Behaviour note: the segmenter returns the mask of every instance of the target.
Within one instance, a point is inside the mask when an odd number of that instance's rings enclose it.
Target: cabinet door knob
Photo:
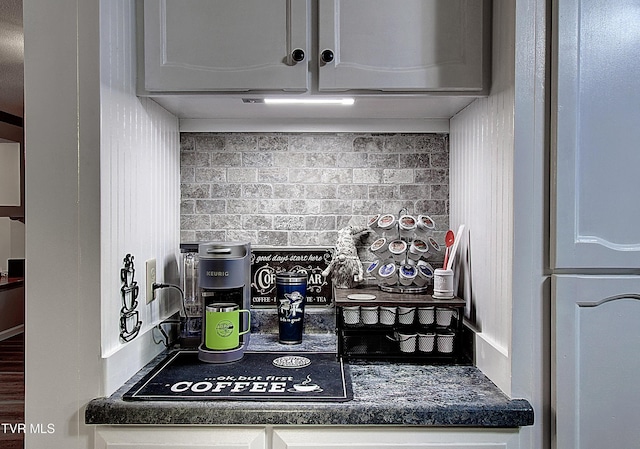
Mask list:
[[[321,61],[324,63],[328,63],[332,62],[334,58],[334,54],[332,50],[326,49],[321,52]]]
[[[305,51],[299,48],[292,51],[291,56],[294,62],[302,62],[305,58]]]

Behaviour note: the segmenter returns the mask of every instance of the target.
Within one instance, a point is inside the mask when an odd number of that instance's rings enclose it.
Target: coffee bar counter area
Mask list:
[[[24,286],[24,277],[0,277],[0,291],[9,290],[17,288]]]
[[[497,428],[514,428],[533,424],[533,409],[527,400],[507,398],[480,370],[470,365],[430,364],[376,361],[349,361],[344,363],[349,385],[347,397],[337,401],[322,401],[311,398],[288,400],[230,400],[221,398],[210,400],[128,400],[125,396],[167,360],[167,354],[161,354],[109,397],[96,398],[87,405],[85,412],[85,423],[97,425],[195,425],[212,426],[255,425],[329,425],[352,426],[375,425],[454,426]],[[278,343],[278,333],[253,333],[247,352],[272,352],[311,353],[308,358],[313,359],[313,352],[331,353],[337,355],[337,343],[335,334],[327,329],[324,333],[305,333],[302,344],[288,345]],[[333,307],[324,311],[310,311],[309,315],[333,314]],[[315,384],[322,386],[322,382],[314,379],[314,391],[320,390]],[[258,386],[255,391],[263,391],[271,387]],[[243,359],[232,364],[244,364]],[[282,359],[282,354],[277,354],[277,359]]]
[[[24,331],[25,305],[25,282],[24,277],[12,276],[0,276],[0,341]],[[23,273],[18,274],[23,275]]]

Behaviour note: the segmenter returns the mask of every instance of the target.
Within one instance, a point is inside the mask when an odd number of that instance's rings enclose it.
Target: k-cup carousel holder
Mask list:
[[[429,261],[440,260],[441,252],[441,246],[434,237],[436,226],[435,221],[427,215],[421,214],[415,217],[407,213],[407,209],[402,209],[397,216],[393,214],[377,214],[369,219],[368,226],[378,237],[369,248],[376,258],[367,269],[367,273],[375,278],[380,290],[392,293],[415,294],[424,293],[432,287],[435,270]]]

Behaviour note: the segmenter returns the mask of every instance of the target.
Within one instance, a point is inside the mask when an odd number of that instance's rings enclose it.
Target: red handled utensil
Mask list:
[[[458,229],[453,246],[450,252],[449,259],[448,263],[445,269],[452,269],[460,241],[463,235],[465,229],[465,225],[463,223]]]
[[[453,244],[455,240],[455,236],[452,230],[448,230],[445,236],[445,242],[446,248],[444,261],[443,265],[443,269],[446,269],[448,262],[450,252],[450,248]]]

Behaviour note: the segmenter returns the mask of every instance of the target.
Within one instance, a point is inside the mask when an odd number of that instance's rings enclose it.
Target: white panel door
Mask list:
[[[636,0],[621,0],[605,4],[599,0],[557,0],[557,77],[557,96],[555,108],[555,204],[552,224],[554,264],[556,268],[640,268],[640,202],[638,198],[640,191],[640,59],[637,52],[640,47],[640,2]]]
[[[309,427],[301,428],[274,428],[272,449],[348,449],[355,448],[378,449],[519,449],[518,429],[485,429],[392,427],[382,426],[377,428],[370,427],[328,428]]]
[[[608,447],[627,448],[637,448],[640,441],[640,427],[638,423],[640,412],[640,276],[592,276],[558,275],[552,277],[553,289],[554,330],[555,352],[553,356],[555,382],[553,389],[553,400],[556,420],[554,444],[557,449],[600,449]]]
[[[307,0],[144,0],[144,88],[149,91],[219,91],[282,90],[305,91],[307,87],[308,59],[308,10]],[[294,50],[302,50],[304,55],[301,61],[295,61],[303,55]]]
[[[355,89],[364,89],[390,91],[461,91],[478,92],[487,87],[488,79],[486,70],[490,55],[486,50],[490,37],[490,19],[489,2],[475,0],[352,0],[319,0],[319,90],[324,91],[335,91]],[[322,58],[325,51],[330,51],[334,59],[324,62]]]
[[[96,426],[95,449],[137,449],[141,448],[152,449],[266,449],[266,433],[264,428],[252,428],[234,427],[222,428],[192,427],[150,426],[138,427],[132,426],[110,427]]]

